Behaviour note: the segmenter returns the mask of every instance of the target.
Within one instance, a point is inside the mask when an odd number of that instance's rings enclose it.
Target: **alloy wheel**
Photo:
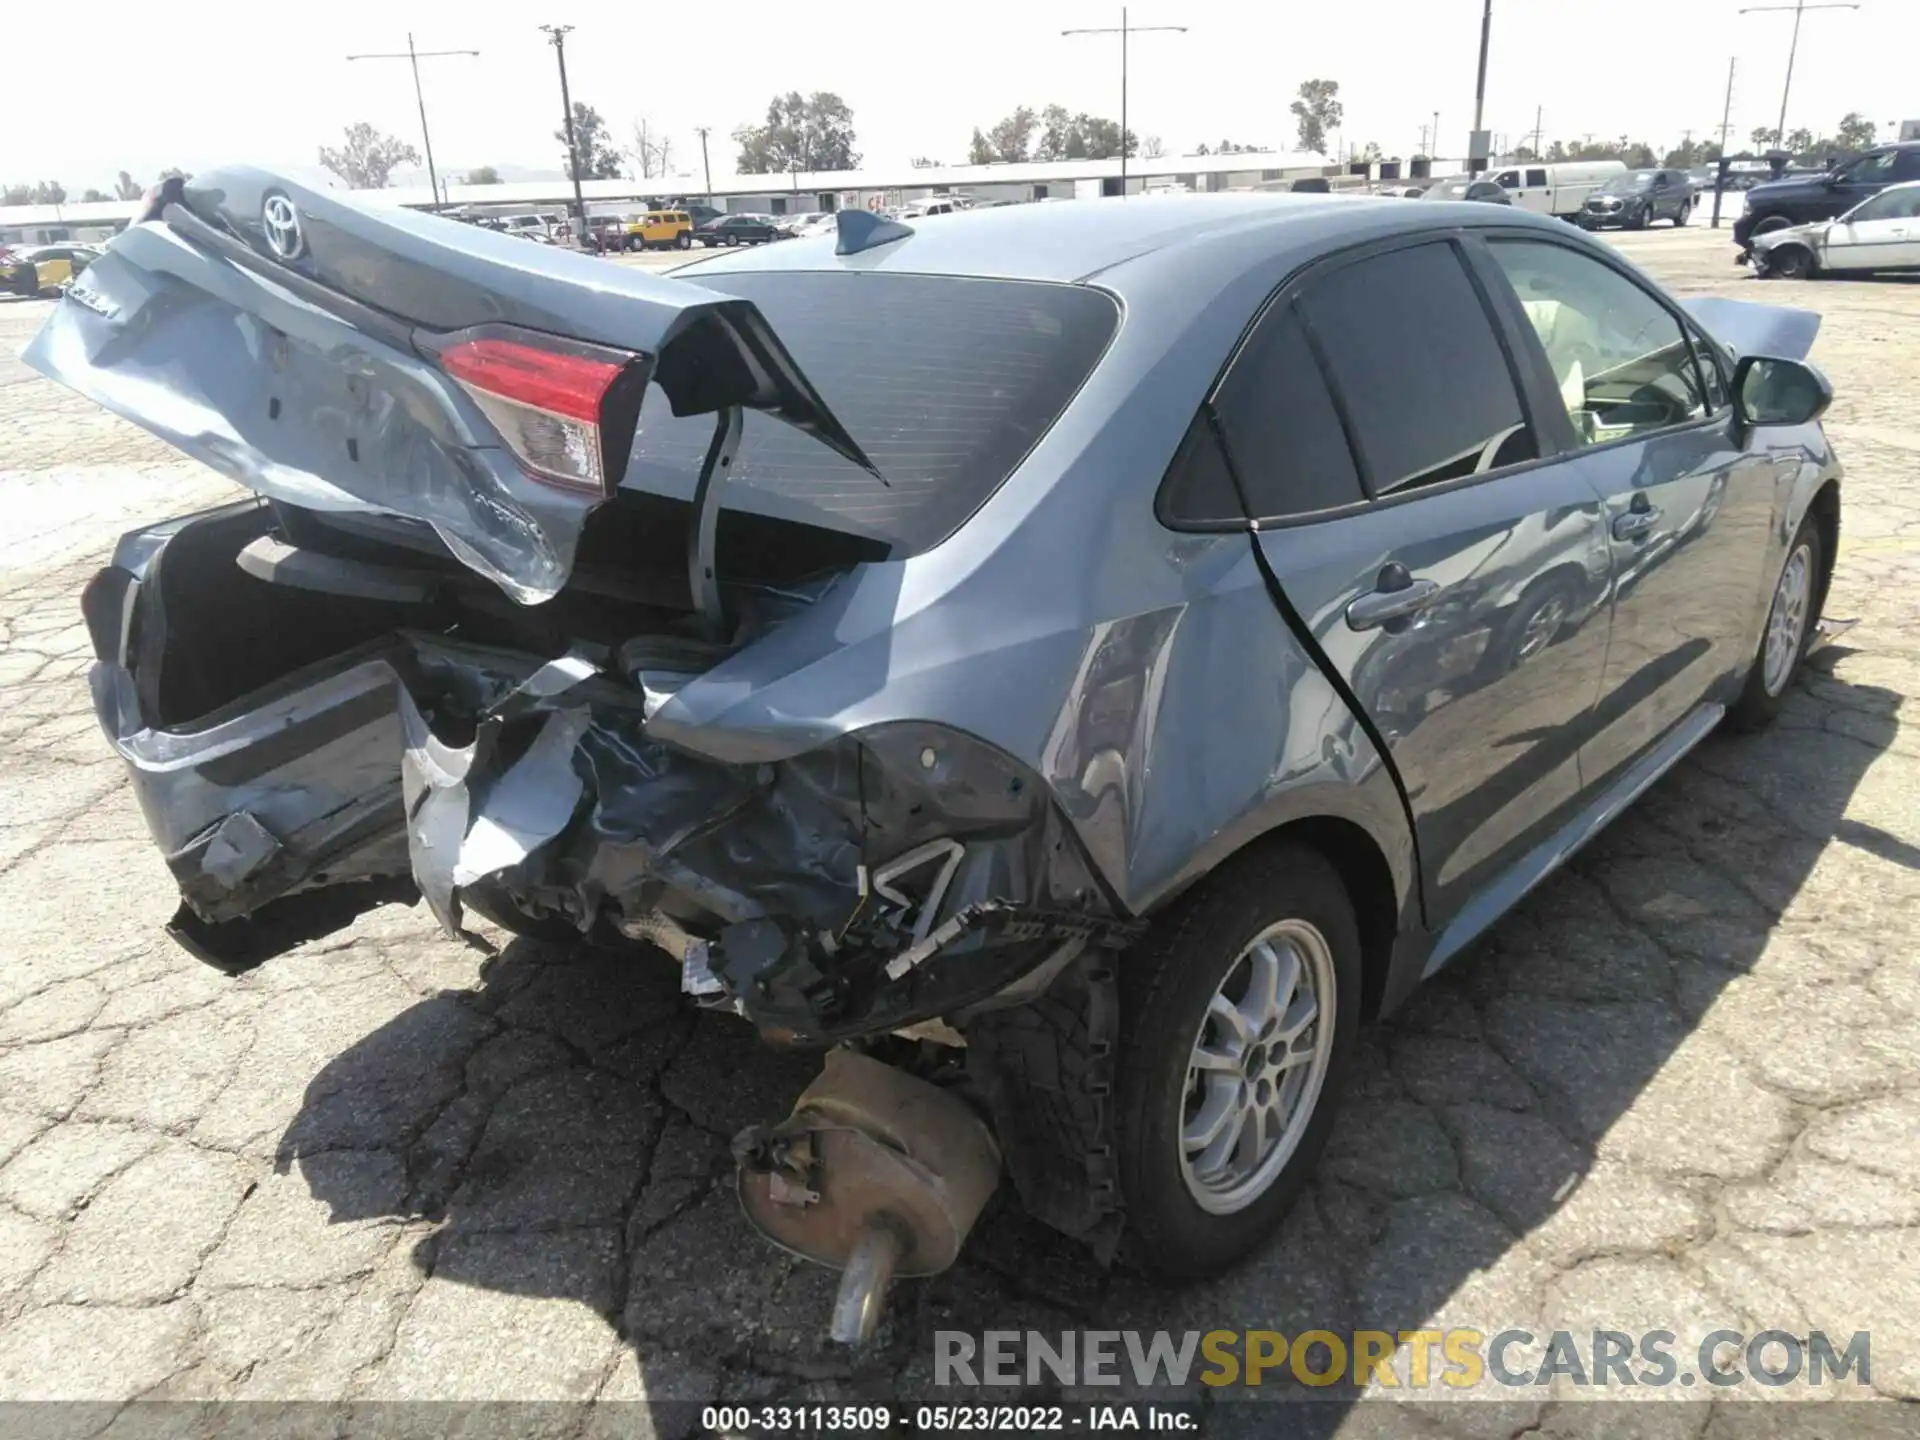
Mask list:
[[[1779,696],[1790,677],[1803,645],[1812,585],[1812,557],[1810,547],[1802,543],[1791,553],[1777,584],[1767,622],[1762,677],[1762,683],[1768,696]]]
[[[1567,619],[1567,603],[1564,595],[1554,594],[1549,596],[1526,618],[1515,652],[1515,664],[1531,658],[1549,647]]]
[[[1242,950],[1216,990],[1196,1034],[1188,1063],[1180,1136],[1182,1174],[1192,1198],[1209,1214],[1224,1215],[1243,1211],[1270,1188],[1296,1150],[1312,1118],[1330,1066],[1334,1041],[1337,998],[1331,950],[1319,929],[1303,920],[1288,918],[1264,929]]]

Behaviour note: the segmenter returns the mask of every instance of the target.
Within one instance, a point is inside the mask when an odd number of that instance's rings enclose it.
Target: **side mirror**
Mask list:
[[[1779,357],[1745,356],[1736,365],[1733,386],[1737,416],[1747,426],[1794,426],[1810,423],[1822,417],[1834,396],[1829,381],[1817,368],[1803,362]]]

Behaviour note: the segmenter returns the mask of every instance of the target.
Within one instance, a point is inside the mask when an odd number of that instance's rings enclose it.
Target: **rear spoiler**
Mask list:
[[[753,408],[798,428],[870,472],[875,468],[752,302],[471,225],[316,190],[258,169],[214,170],[152,196],[148,218],[124,232],[70,289],[22,358],[262,495],[313,509],[391,514],[430,524],[453,554],[525,604],[551,598],[566,582],[585,517],[612,494],[625,470],[644,389],[657,383],[677,416],[712,414],[737,434],[738,411]],[[452,349],[502,343],[619,373],[588,420],[599,448],[590,479],[554,477],[502,431],[500,412],[446,361]]]

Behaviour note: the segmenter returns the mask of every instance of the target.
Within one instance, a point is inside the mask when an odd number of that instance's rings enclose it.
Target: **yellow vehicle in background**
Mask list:
[[[689,213],[676,210],[659,210],[647,212],[630,220],[627,226],[626,249],[670,248],[687,249],[691,247],[694,224]]]
[[[29,298],[54,293],[83,271],[100,252],[93,246],[74,242],[12,249],[0,245],[0,293],[11,293]]]

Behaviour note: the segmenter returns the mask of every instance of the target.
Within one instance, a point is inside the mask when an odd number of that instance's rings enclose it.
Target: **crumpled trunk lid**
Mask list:
[[[267,498],[318,511],[386,514],[429,524],[452,554],[524,604],[550,599],[567,582],[585,520],[619,485],[645,387],[659,384],[679,416],[752,408],[771,413],[866,467],[872,467],[752,302],[441,218],[373,208],[249,168],[199,176],[161,219],[130,227],[69,291],[25,353],[27,362]],[[504,333],[621,358],[618,404],[609,389],[599,488],[560,485],[528,468],[503,439],[496,415],[449,373],[441,358],[462,335]]]

